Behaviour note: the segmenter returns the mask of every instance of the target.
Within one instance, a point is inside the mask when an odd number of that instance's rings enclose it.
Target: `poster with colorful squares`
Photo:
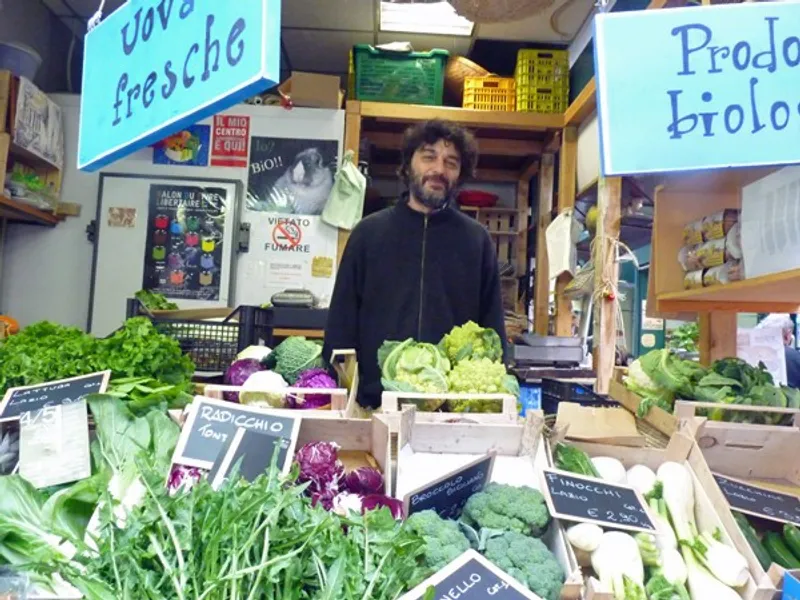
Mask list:
[[[153,155],[153,164],[160,165],[207,166],[209,158],[210,136],[210,125],[193,125],[159,142],[154,146]]]
[[[219,300],[224,223],[228,204],[226,189],[155,184],[150,186],[149,211],[142,287],[162,294],[169,298],[210,301]]]

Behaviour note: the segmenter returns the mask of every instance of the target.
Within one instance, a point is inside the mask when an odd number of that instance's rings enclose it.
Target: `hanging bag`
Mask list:
[[[334,183],[328,199],[321,216],[323,221],[329,225],[342,229],[350,230],[362,219],[367,180],[354,163],[354,154],[353,150],[348,150],[343,158],[341,166],[336,174]]]

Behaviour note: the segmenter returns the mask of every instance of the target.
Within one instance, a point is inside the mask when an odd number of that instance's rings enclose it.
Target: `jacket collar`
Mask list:
[[[396,206],[399,212],[420,220],[424,219],[426,215],[411,208],[409,204],[409,196],[408,192],[404,192],[401,196]],[[443,220],[452,215],[453,207],[451,202],[448,205],[427,215],[429,221],[438,221]]]

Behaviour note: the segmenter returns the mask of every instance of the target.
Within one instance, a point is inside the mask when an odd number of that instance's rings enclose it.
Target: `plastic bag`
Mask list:
[[[322,220],[329,225],[350,231],[362,218],[367,183],[366,179],[353,162],[354,156],[354,151],[347,151],[342,161],[342,165],[336,174],[332,189],[322,213]]]

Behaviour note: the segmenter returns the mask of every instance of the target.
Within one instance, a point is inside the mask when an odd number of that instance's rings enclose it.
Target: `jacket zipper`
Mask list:
[[[421,270],[420,273],[420,295],[419,302],[418,325],[418,334],[417,339],[422,341],[423,309],[424,284],[426,249],[428,222],[428,216],[424,215],[424,223],[422,245]]]

